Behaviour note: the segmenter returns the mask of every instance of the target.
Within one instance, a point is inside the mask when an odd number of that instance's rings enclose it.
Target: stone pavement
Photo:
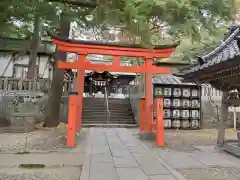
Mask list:
[[[159,158],[154,154],[137,138],[132,136],[131,132],[124,128],[113,128],[109,129],[101,128],[91,128],[90,131],[89,144],[87,148],[87,153],[83,161],[83,165],[80,180],[157,180],[161,179],[168,180],[185,180],[182,175],[168,165],[160,158]]]

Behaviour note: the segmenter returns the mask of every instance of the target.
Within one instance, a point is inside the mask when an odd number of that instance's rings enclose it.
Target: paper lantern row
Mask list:
[[[200,125],[199,120],[178,120],[164,119],[164,127],[167,128],[189,128],[196,129],[200,127]]]
[[[159,95],[170,96],[181,97],[181,96],[186,97],[190,97],[190,96],[194,97],[198,97],[199,95],[199,91],[198,89],[182,88],[155,88],[155,95]]]
[[[200,106],[200,101],[198,100],[194,100],[182,99],[184,100],[176,99],[164,99],[164,107],[172,107],[170,106],[179,107],[186,107],[199,108]]]
[[[164,117],[167,118],[184,118],[189,119],[187,118],[199,119],[200,117],[200,111],[198,110],[182,110],[176,109],[172,110],[168,109],[164,109]]]

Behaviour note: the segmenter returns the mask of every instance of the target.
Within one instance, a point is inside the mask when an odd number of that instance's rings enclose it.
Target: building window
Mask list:
[[[23,64],[14,64],[13,71],[13,77],[16,78],[27,78],[28,66],[29,65]],[[36,69],[37,75],[39,72],[39,68],[37,67],[39,67],[37,64]]]
[[[13,77],[18,78],[26,78],[27,77],[28,67],[27,65],[21,64],[14,64],[13,75]]]

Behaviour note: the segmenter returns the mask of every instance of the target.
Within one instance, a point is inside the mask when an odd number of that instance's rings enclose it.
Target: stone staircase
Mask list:
[[[83,101],[83,126],[87,127],[98,126],[104,126],[125,127],[136,127],[136,124],[133,115],[129,100],[127,99],[121,99],[109,98],[108,100],[109,106],[108,104],[109,108],[110,115],[108,117],[108,112],[106,106],[106,100],[103,98],[97,98],[85,97]]]

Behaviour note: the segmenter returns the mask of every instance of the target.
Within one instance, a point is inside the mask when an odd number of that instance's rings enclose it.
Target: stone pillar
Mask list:
[[[107,93],[109,97],[110,95],[111,91],[112,87],[111,89],[112,85],[109,81],[107,84]]]

